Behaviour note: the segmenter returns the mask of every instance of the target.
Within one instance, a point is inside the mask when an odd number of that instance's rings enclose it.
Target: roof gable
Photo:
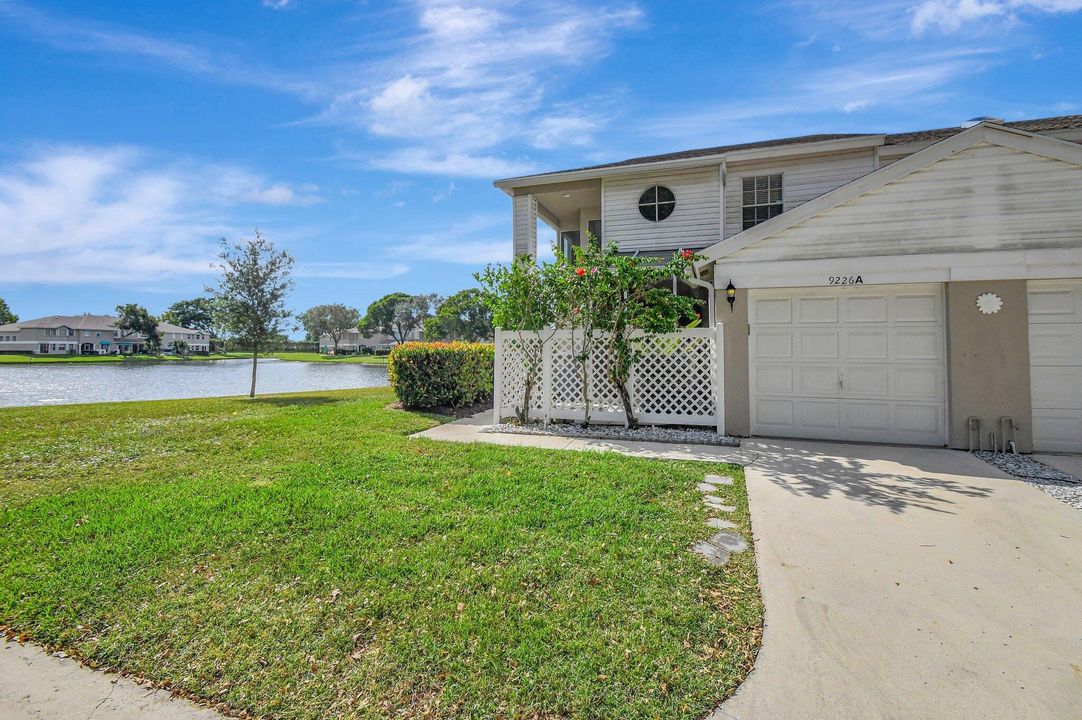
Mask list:
[[[750,246],[761,243],[787,230],[913,174],[940,161],[983,143],[1068,163],[1082,167],[1082,146],[1072,143],[988,123],[982,123],[959,133],[805,203],[774,218],[728,238],[701,251],[706,258],[698,264],[700,268],[712,262],[728,258]]]

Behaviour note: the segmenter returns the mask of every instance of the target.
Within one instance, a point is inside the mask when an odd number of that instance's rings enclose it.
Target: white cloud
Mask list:
[[[1082,0],[924,0],[912,10],[911,29],[915,34],[920,35],[933,28],[945,33],[957,31],[965,24],[993,17],[1014,20],[1020,15],[1038,13],[1053,14],[1075,12],[1082,10]]]
[[[423,260],[469,265],[480,265],[511,260],[510,217],[498,215],[477,215],[452,225],[443,231],[418,235],[395,247],[395,255]],[[506,226],[506,233],[492,238],[500,226]]]
[[[291,6],[293,0],[262,0],[263,6],[276,10],[281,10],[286,9]]]
[[[255,174],[235,167],[159,158],[145,150],[131,147],[62,147],[38,148],[25,159],[0,167],[0,222],[5,240],[0,245],[0,263],[7,281],[39,283],[79,283],[124,281],[151,282],[209,273],[217,238],[249,233],[233,222],[231,209],[238,203],[274,203],[311,196],[312,187],[299,196],[289,185],[267,182]]]
[[[548,86],[557,69],[581,66],[606,54],[613,34],[638,24],[643,14],[636,6],[598,7],[564,1],[544,4],[518,4],[505,13],[506,3],[484,0],[467,5],[443,0],[422,0],[415,4],[417,32],[400,43],[401,49],[368,66],[367,75],[337,94],[319,120],[347,124],[399,143],[399,147],[369,161],[377,167],[401,172],[492,177],[529,171],[529,163],[502,158],[499,149],[519,142],[544,148],[587,143],[599,121],[576,116],[548,119],[552,109]]]
[[[456,186],[454,182],[450,182],[446,187],[438,191],[432,198],[432,203],[438,203],[449,199],[456,191]]]
[[[476,155],[460,152],[448,152],[442,153],[437,150],[420,147],[411,147],[385,154],[363,159],[376,168],[408,173],[483,178],[509,177],[528,173],[537,167],[532,163],[524,160],[508,160],[492,155],[480,154]]]

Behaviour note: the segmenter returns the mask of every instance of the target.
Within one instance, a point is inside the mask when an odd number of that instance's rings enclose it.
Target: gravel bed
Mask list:
[[[560,423],[522,425],[503,423],[482,428],[481,432],[552,436],[609,440],[630,440],[669,443],[740,447],[740,442],[738,438],[720,435],[713,431],[702,429],[668,428],[653,426],[643,426],[633,429],[610,425],[592,425],[585,428],[578,424]]]
[[[1009,474],[1019,478],[1045,492],[1051,496],[1082,511],[1082,481],[1069,474],[1049,466],[1026,455],[1003,453],[994,453],[987,451],[977,451],[974,455]]]

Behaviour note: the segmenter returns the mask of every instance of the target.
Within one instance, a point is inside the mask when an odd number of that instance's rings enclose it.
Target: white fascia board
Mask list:
[[[1082,247],[1050,249],[979,252],[937,253],[761,262],[718,262],[715,267],[715,288],[724,288],[730,276],[735,286],[745,289],[788,287],[837,287],[829,281],[831,277],[861,278],[861,285],[897,284],[1020,279],[1082,278]]]
[[[884,135],[867,135],[857,137],[788,145],[770,146],[695,157],[625,165],[551,173],[542,175],[496,180],[493,185],[510,195],[514,189],[561,182],[645,173],[655,173],[660,171],[717,165],[723,161],[740,162],[781,157],[794,157],[874,147],[883,144]]]

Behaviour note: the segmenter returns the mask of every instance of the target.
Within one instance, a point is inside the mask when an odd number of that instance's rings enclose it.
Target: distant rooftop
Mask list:
[[[79,330],[103,330],[111,331],[115,329],[118,316],[83,314],[71,316],[49,316],[0,325],[0,331],[16,332],[24,328],[36,328],[53,329],[63,327]],[[186,333],[195,333],[200,331],[161,322],[158,325],[159,332]]]
[[[607,169],[726,154],[744,150],[838,140],[871,136],[878,133],[854,133],[850,134],[816,134],[681,151],[669,153],[637,157],[615,162],[569,169],[539,173],[512,178],[507,180],[533,178],[549,175]],[[1068,129],[1082,128],[1082,115],[1061,116],[1001,123],[1007,127],[1037,133]],[[892,145],[941,140],[961,132],[964,128],[956,126],[951,127],[885,135],[884,145]]]

